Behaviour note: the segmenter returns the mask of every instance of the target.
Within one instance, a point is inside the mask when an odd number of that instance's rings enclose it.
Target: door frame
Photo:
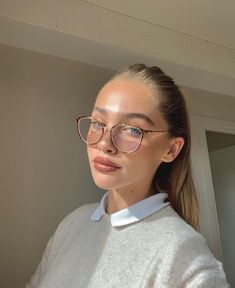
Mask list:
[[[225,133],[235,135],[235,122],[202,116],[191,116],[192,138],[192,149],[191,158],[193,178],[198,198],[200,210],[199,214],[200,224],[200,230],[207,240],[209,247],[217,258],[223,262],[223,258],[218,220],[215,197],[212,178],[206,134],[206,131]]]

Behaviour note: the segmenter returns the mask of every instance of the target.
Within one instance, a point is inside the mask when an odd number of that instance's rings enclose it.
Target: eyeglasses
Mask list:
[[[146,130],[136,126],[125,124],[126,123],[116,125],[111,128],[109,128],[103,123],[91,117],[86,116],[82,116],[77,119],[77,129],[80,137],[83,141],[89,145],[94,145],[98,143],[102,138],[106,129],[110,130],[110,139],[115,148],[121,152],[130,153],[135,152],[140,146],[144,135],[148,133],[159,132],[169,132],[165,130],[156,130],[154,131],[150,130]]]

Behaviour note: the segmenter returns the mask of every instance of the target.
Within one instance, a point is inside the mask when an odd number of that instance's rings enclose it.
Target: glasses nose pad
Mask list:
[[[99,149],[108,152],[113,152],[117,151],[117,149],[113,142],[112,137],[112,129],[108,129],[107,126],[105,130],[104,128],[103,134],[98,144],[97,144]]]
[[[129,152],[124,150],[126,150],[125,144],[126,140],[125,137],[125,133],[123,133],[123,130],[125,130],[125,125],[123,124],[118,125],[114,126],[112,130],[110,131],[110,135],[113,146],[117,148],[116,149],[122,152]]]
[[[113,127],[110,131],[110,139],[113,145],[113,146],[117,148],[115,142],[116,142],[117,134],[116,136],[117,132],[117,129],[116,131],[117,127],[116,125],[115,127]]]

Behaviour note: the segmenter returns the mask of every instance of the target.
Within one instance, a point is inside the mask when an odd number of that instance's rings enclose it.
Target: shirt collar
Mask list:
[[[122,226],[136,222],[137,222],[151,215],[169,204],[169,202],[163,202],[168,197],[166,193],[159,193],[152,196],[146,198],[128,207],[111,214],[107,214],[105,210],[108,198],[108,191],[103,196],[97,209],[93,212],[91,216],[91,220],[96,221],[100,221],[103,215],[106,214],[110,219],[111,225],[115,227]]]

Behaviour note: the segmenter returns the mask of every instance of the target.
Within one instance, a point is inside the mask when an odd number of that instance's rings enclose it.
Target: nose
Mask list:
[[[99,150],[105,153],[111,154],[115,154],[117,153],[117,149],[113,144],[111,139],[111,135],[110,130],[106,128],[103,135],[101,139],[97,145]]]

